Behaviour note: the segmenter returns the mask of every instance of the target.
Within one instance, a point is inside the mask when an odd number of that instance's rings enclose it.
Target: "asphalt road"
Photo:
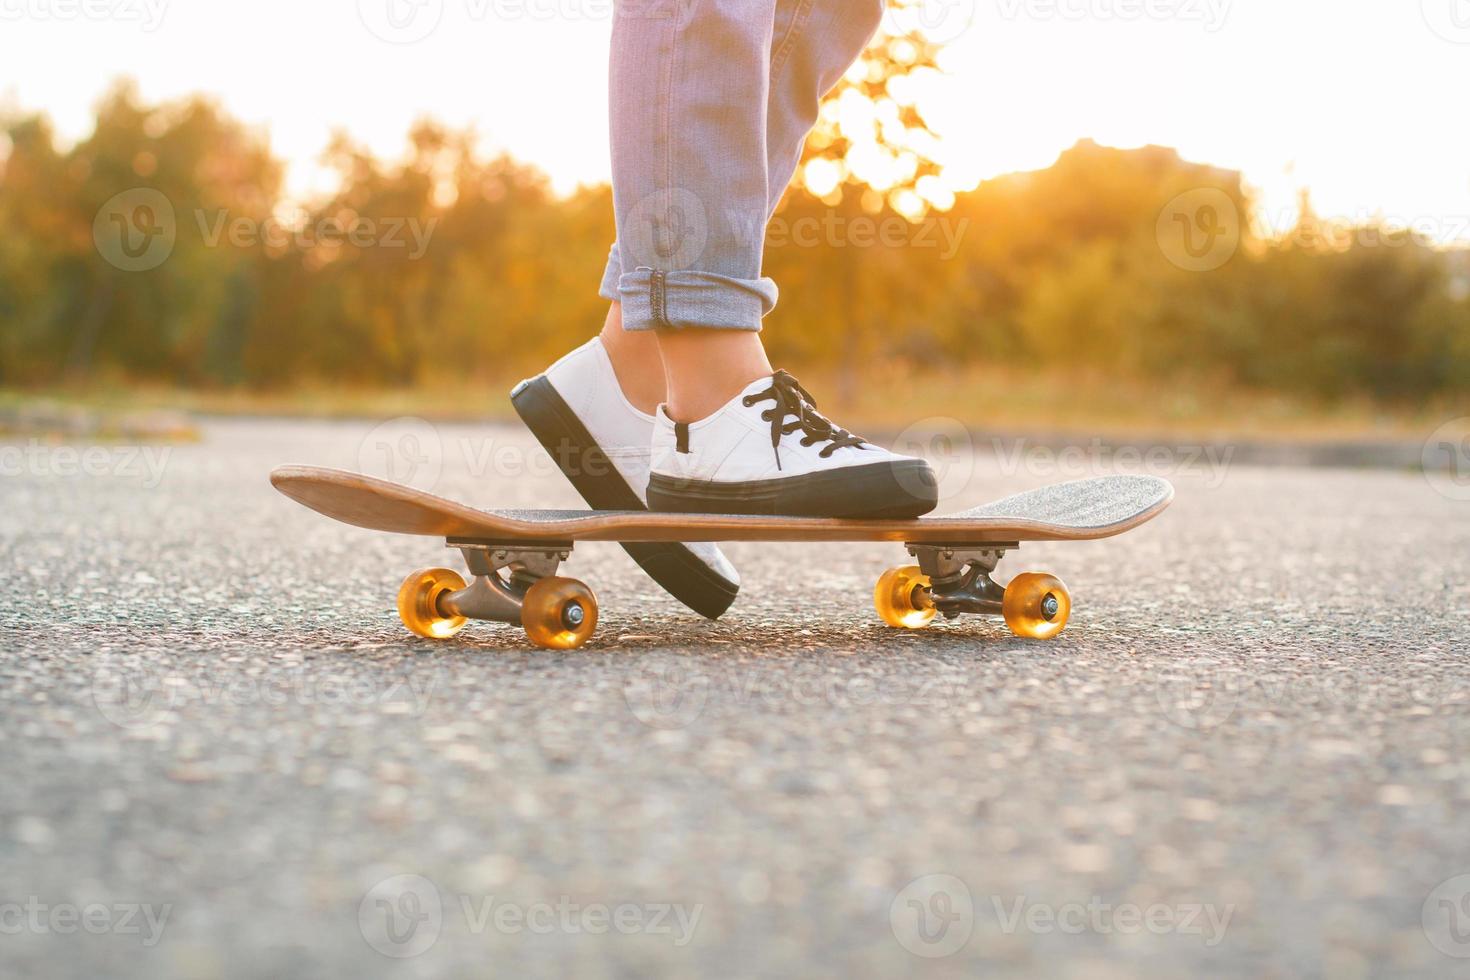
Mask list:
[[[483,505],[575,506],[576,499],[513,428],[212,421],[199,443],[163,449],[0,442],[0,975],[81,977],[510,976],[1262,976],[1470,976],[1470,506],[1411,472],[1257,468],[1211,459],[1032,457],[984,446],[943,456],[947,510],[1095,469],[1161,472],[1177,483],[1177,503],[1155,523],[1110,542],[1026,546],[999,571],[1054,570],[1070,584],[1076,604],[1071,627],[1054,643],[1016,641],[995,621],[975,617],[912,634],[882,629],[870,607],[871,584],[903,551],[891,545],[730,546],[746,588],[724,620],[705,624],[660,594],[614,545],[579,546],[567,570],[598,590],[604,616],[592,643],[575,653],[536,652],[515,627],[475,623],[449,643],[414,640],[395,622],[393,592],[413,567],[459,562],[438,543],[340,527],[276,495],[265,477],[278,462],[402,468],[397,475]]]

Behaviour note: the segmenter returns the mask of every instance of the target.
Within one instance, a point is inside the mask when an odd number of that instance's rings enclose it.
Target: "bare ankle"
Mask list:
[[[620,303],[613,302],[610,308],[599,336],[611,362],[616,378],[624,396],[639,411],[652,415],[665,399],[665,373],[656,336],[648,331],[631,332],[623,330]]]
[[[772,374],[772,369],[758,333],[753,331],[685,329],[658,332],[658,338],[665,371],[667,392],[665,410],[671,419],[683,422],[694,422],[711,415],[751,383]]]

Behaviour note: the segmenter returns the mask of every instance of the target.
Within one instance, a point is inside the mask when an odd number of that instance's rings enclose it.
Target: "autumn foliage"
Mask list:
[[[327,200],[288,206],[265,135],[245,128],[207,100],[146,106],[124,85],[101,103],[92,136],[62,149],[42,115],[5,119],[0,168],[0,384],[23,386],[104,379],[269,389],[304,383],[385,386],[430,385],[446,373],[500,379],[538,368],[597,329],[605,309],[595,290],[612,234],[610,192],[601,186],[558,197],[538,170],[507,157],[481,159],[468,136],[425,123],[414,129],[405,159],[385,163],[340,138],[330,153],[341,187]],[[1078,368],[1133,379],[1196,377],[1323,398],[1364,397],[1393,403],[1470,391],[1470,268],[1465,252],[1433,246],[1402,232],[1319,235],[1308,210],[1295,234],[1273,239],[1252,226],[1250,201],[1238,174],[1184,161],[1169,149],[1116,150],[1083,141],[1043,171],[1007,176],[955,191],[932,180],[921,198],[871,190],[839,163],[852,148],[841,130],[828,130],[807,151],[817,176],[804,169],[769,230],[766,267],[783,291],[766,336],[778,362],[833,368],[857,379],[875,359],[924,365],[1006,364],[1043,370]],[[121,268],[98,242],[134,219],[108,213],[117,195],[139,188],[157,191],[172,209],[173,242],[165,259],[148,269]],[[1203,190],[1214,192],[1240,241],[1218,267],[1202,268],[1167,240],[1170,203]],[[939,173],[931,160],[918,158],[898,176],[916,183]],[[922,125],[911,106],[897,106],[904,128]]]

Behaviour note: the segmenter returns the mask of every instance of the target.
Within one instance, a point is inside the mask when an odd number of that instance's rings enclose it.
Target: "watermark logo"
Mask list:
[[[709,214],[700,198],[685,188],[672,188],[647,195],[635,204],[626,220],[626,241],[620,243],[623,254],[638,267],[661,269],[688,269],[696,266],[708,243],[709,233]]]
[[[1135,903],[1110,903],[1095,895],[1085,902],[1068,902],[1055,905],[1029,901],[1025,895],[1014,896],[1008,901],[997,895],[990,898],[1000,929],[1008,935],[1021,931],[1036,935],[1059,933],[1066,935],[1137,935],[1145,932],[1155,935],[1179,935],[1200,937],[1206,947],[1214,948],[1223,940],[1235,910],[1234,904],[1220,905],[1201,903],[1168,904],[1157,903],[1141,906]]]
[[[439,481],[443,471],[444,453],[443,443],[437,428],[426,420],[416,417],[399,417],[381,423],[365,436],[359,446],[357,458],[359,472],[431,493]]]
[[[1024,437],[1009,441],[993,436],[988,444],[1000,473],[1006,476],[1022,474],[1054,480],[1069,480],[1113,475],[1143,473],[1162,477],[1187,476],[1201,478],[1209,489],[1217,489],[1225,480],[1237,447],[1231,445],[1180,444],[1128,445],[1112,446],[1095,437],[1086,444],[1074,444],[1057,447],[1033,442]]]
[[[1470,415],[1451,420],[1438,427],[1425,442],[1421,455],[1422,470],[1428,483],[1437,493],[1451,500],[1470,501]]]
[[[91,21],[113,21],[125,23],[138,23],[143,32],[152,33],[161,26],[170,0],[0,0],[0,21],[17,21],[22,20],[71,22],[79,19]]]
[[[756,221],[750,215],[727,212],[726,221],[738,240],[750,244],[764,243],[769,248],[873,249],[878,248],[893,250],[904,248],[933,250],[940,261],[949,261],[958,254],[971,222],[970,218],[930,214],[916,221],[892,214],[880,217],[866,215],[848,216],[828,207],[819,215],[792,217],[779,213],[767,222]]]
[[[1320,216],[1309,222],[1301,222],[1294,210],[1257,210],[1249,217],[1249,228],[1256,237],[1309,250],[1347,251],[1354,248],[1399,249],[1414,246],[1423,248],[1470,243],[1470,215],[1450,213],[1414,214],[1357,208],[1350,212],[1329,216]]]
[[[949,956],[960,950],[969,940],[974,929],[975,917],[973,898],[966,883],[954,875],[938,873],[926,875],[914,880],[896,894],[890,905],[889,915],[890,925],[896,939],[909,952],[924,958],[940,958]]]
[[[162,671],[151,665],[118,666],[105,664],[93,672],[91,689],[94,705],[103,717],[121,728],[139,730],[149,728],[157,724],[176,707],[178,692]]]
[[[955,40],[969,30],[975,18],[977,10],[976,0],[915,0],[907,3],[889,4],[884,11],[883,31],[891,36],[919,35],[936,44],[944,44]]]
[[[358,907],[359,930],[369,945],[383,955],[397,959],[413,958],[430,950],[440,938],[449,919],[471,936],[480,936],[491,930],[504,935],[605,935],[610,933],[670,937],[674,946],[682,948],[692,941],[703,913],[703,905],[662,902],[623,903],[581,902],[566,894],[547,901],[521,902],[505,901],[495,895],[458,894],[445,901],[434,882],[418,874],[401,874],[380,881],[364,895]]]
[[[1188,191],[1173,198],[1160,212],[1156,225],[1156,240],[1162,252],[1171,263],[1184,270],[1194,272],[1208,272],[1221,268],[1234,256],[1239,247],[1242,233],[1242,222],[1240,212],[1234,201],[1223,190],[1207,187]]]
[[[412,262],[426,255],[440,221],[440,216],[363,216],[349,210],[326,216],[314,216],[302,210],[291,220],[233,214],[228,210],[195,208],[192,225],[203,248],[265,249],[273,254],[292,249],[303,254],[317,249],[327,253],[346,248],[397,253]],[[92,230],[98,254],[115,267],[130,272],[144,272],[158,267],[170,258],[178,243],[180,231],[191,232],[187,218],[182,229],[172,202],[161,192],[148,188],[134,188],[114,196],[97,212]]]
[[[1035,20],[1098,21],[1136,22],[1145,20],[1156,21],[1172,21],[1201,24],[1207,33],[1214,33],[1224,28],[1233,0],[997,0],[1002,18],[1012,21],[1022,16]]]
[[[367,675],[344,676],[303,667],[261,675],[243,671],[191,669],[170,671],[151,664],[104,663],[95,670],[92,680],[93,702],[102,716],[119,727],[137,730],[149,728],[188,705],[215,708],[226,706],[264,705],[388,707],[398,713],[422,717],[427,711],[441,677],[418,671],[398,677]]]
[[[634,716],[651,727],[664,730],[686,728],[701,716],[713,695],[721,704],[736,706],[823,705],[831,708],[860,710],[875,704],[938,707],[954,703],[962,693],[963,680],[956,676],[918,678],[907,674],[882,677],[852,673],[834,674],[819,667],[798,667],[781,671],[727,667],[702,671],[667,662],[649,664],[630,677],[624,688],[624,698]]]
[[[361,934],[373,949],[385,956],[393,958],[411,958],[425,953],[435,945],[443,928],[443,907],[439,891],[433,882],[423,876],[412,874],[401,874],[380,881],[366,893],[359,904],[358,921]]]
[[[104,260],[122,271],[131,272],[149,271],[163,264],[172,253],[177,237],[177,224],[173,205],[165,195],[151,188],[134,188],[115,195],[100,208],[94,219],[93,236],[95,247]]]
[[[1386,706],[1409,704],[1435,708],[1459,703],[1465,699],[1464,686],[1430,682],[1417,678],[1401,681],[1389,679],[1368,686],[1352,671],[1328,669],[1305,673],[1267,669],[1226,669],[1210,662],[1169,668],[1153,682],[1153,693],[1166,719],[1181,728],[1202,732],[1222,726],[1237,713],[1291,715],[1325,708],[1334,711],[1360,711],[1375,703]]]
[[[1177,669],[1168,671],[1155,680],[1155,696],[1164,716],[1172,723],[1182,728],[1199,731],[1208,731],[1225,723],[1233,714],[1240,696],[1241,685],[1237,678],[1215,669],[1202,668],[1194,671]]]
[[[973,438],[968,428],[954,417],[935,416],[922,419],[906,427],[893,442],[893,451],[905,455],[921,457],[928,461],[938,485],[938,494],[941,501],[964,493],[969,487],[974,475],[976,463]],[[915,480],[914,476],[906,472],[900,480]]]
[[[1459,959],[1470,959],[1470,874],[1462,874],[1447,879],[1434,888],[1425,899],[1421,911],[1421,924],[1426,937],[1433,947],[1446,956]]]
[[[1470,44],[1470,0],[1421,0],[1421,11],[1426,23],[1441,38],[1456,44]]]
[[[313,221],[305,217],[293,223],[286,223],[273,217],[262,219],[231,214],[222,208],[212,213],[196,208],[194,218],[202,243],[209,248],[218,248],[223,242],[240,250],[260,246],[279,252],[291,247],[300,253],[322,248],[329,251],[347,246],[362,250],[373,249],[402,252],[408,260],[415,261],[425,256],[440,219],[437,215],[429,218],[384,216],[376,218],[353,214],[340,217],[326,217]]]
[[[710,684],[708,677],[690,670],[680,663],[646,662],[642,668],[630,675],[624,686],[624,698],[632,714],[645,725],[660,730],[685,729],[701,716],[708,700]]]
[[[445,5],[443,0],[357,0],[359,20],[374,36],[387,43],[404,45],[418,42],[426,38],[437,29],[443,17]]]
[[[0,476],[20,476],[138,480],[144,489],[153,490],[162,483],[171,453],[170,446],[93,446],[52,445],[33,438],[23,445],[0,446]]]
[[[0,902],[0,935],[13,936],[28,933],[38,935],[71,935],[81,932],[98,935],[139,936],[142,947],[151,948],[159,944],[174,906],[170,903],[155,905],[148,903],[92,903],[81,905],[70,903],[48,903],[33,895],[24,902]]]

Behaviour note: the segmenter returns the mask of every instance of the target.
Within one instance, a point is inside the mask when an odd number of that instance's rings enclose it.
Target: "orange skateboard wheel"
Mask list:
[[[406,627],[414,634],[428,639],[447,639],[457,634],[466,624],[467,618],[459,615],[445,616],[439,606],[439,598],[444,594],[464,589],[467,585],[457,572],[446,568],[425,568],[414,572],[405,579],[398,592],[397,606],[400,617]]]
[[[917,629],[925,627],[935,618],[937,611],[929,595],[930,580],[916,565],[891,568],[882,575],[875,586],[874,595],[875,609],[886,624],[892,627],[906,629]]]
[[[596,596],[586,584],[574,579],[554,576],[539,580],[528,589],[522,601],[522,625],[528,637],[538,647],[562,650],[574,649],[584,644],[592,636],[598,621],[598,606]]]
[[[1036,639],[1051,639],[1061,632],[1069,618],[1071,606],[1070,595],[1064,583],[1058,578],[1049,574],[1027,572],[1016,576],[1006,587],[1002,604],[1003,616],[1008,627],[1017,636]]]

